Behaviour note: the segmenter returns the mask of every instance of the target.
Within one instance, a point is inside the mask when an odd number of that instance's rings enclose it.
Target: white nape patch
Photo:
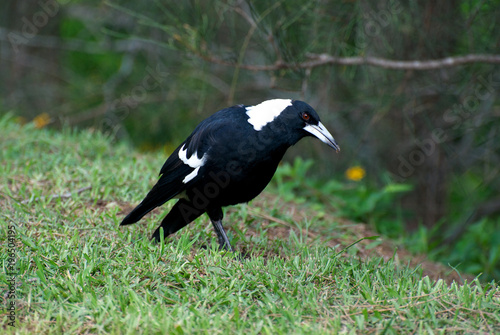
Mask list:
[[[194,178],[195,178],[200,168],[204,164],[206,159],[206,155],[203,155],[202,159],[198,158],[197,152],[194,152],[188,159],[187,156],[187,150],[185,147],[185,143],[181,149],[180,151],[179,149],[178,155],[180,160],[185,164],[194,169],[192,172],[185,176],[184,180],[183,178],[183,183],[185,184],[192,180]]]
[[[272,121],[281,114],[284,109],[292,105],[292,99],[274,99],[272,100],[268,100],[254,106],[250,106],[246,107],[247,112],[246,112],[249,117],[248,121],[253,127],[256,131],[260,131],[265,125]]]

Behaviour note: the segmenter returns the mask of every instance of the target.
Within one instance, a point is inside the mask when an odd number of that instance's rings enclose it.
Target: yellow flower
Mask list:
[[[35,127],[39,129],[44,127],[49,124],[51,120],[50,115],[45,112],[44,113],[37,115],[33,120]]]
[[[346,170],[345,174],[348,179],[354,181],[359,181],[365,177],[366,172],[362,167],[358,166],[353,166]]]

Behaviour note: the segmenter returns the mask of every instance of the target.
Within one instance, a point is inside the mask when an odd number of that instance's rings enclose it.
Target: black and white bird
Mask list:
[[[203,214],[207,212],[217,234],[220,248],[233,251],[222,224],[223,214],[222,207],[250,201],[263,191],[270,181],[287,149],[306,136],[316,137],[337,151],[341,150],[330,133],[321,122],[315,110],[305,102],[287,99],[274,99],[265,101],[255,106],[238,105],[220,110],[200,123],[191,134],[167,159],[160,172],[160,178],[141,203],[124,218],[120,225],[128,225],[136,222],[153,209],[174,198],[179,198],[151,238],[160,241],[161,227],[165,238],[176,232]]]

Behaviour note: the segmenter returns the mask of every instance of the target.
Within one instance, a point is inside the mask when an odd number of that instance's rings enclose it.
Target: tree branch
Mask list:
[[[463,56],[449,57],[432,60],[392,60],[374,57],[351,57],[343,58],[335,57],[325,54],[318,55],[309,55],[314,59],[308,63],[303,63],[304,67],[327,65],[333,64],[340,65],[367,65],[376,66],[388,69],[405,70],[428,70],[451,67],[467,64],[476,63],[485,63],[500,64],[500,55],[476,54],[471,54]]]
[[[330,65],[358,66],[363,65],[367,65],[396,70],[430,70],[454,67],[467,64],[479,63],[500,64],[500,55],[482,54],[471,54],[463,56],[450,57],[432,60],[393,60],[375,57],[337,57],[326,54],[308,54],[310,60],[300,63],[291,63],[277,62],[271,65],[236,64],[211,56],[203,55],[199,54],[198,56],[207,61],[218,64],[228,66],[237,66],[240,68],[252,71],[274,71],[282,69],[305,69]]]

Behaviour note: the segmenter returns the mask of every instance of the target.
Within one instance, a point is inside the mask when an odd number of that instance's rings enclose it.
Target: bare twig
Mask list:
[[[462,56],[448,57],[440,59],[430,60],[393,60],[375,57],[337,57],[326,54],[308,54],[310,60],[299,63],[289,63],[278,61],[273,64],[267,65],[237,64],[220,59],[216,57],[198,54],[199,57],[207,61],[218,64],[228,66],[238,66],[238,68],[254,71],[274,71],[282,69],[305,69],[323,66],[332,65],[355,66],[366,65],[379,67],[387,69],[402,70],[431,70],[454,67],[467,64],[479,63],[500,64],[500,55],[486,54],[471,54]]]
[[[346,65],[367,65],[376,66],[389,69],[410,70],[429,70],[456,66],[473,63],[487,63],[500,64],[500,55],[478,54],[471,54],[463,56],[449,57],[432,60],[392,60],[374,57],[348,57],[344,58],[340,57],[335,57],[325,54],[321,54],[319,55],[310,55],[313,60],[305,67],[327,65],[331,64]]]
[[[48,198],[51,200],[58,199],[66,199],[70,198],[76,194],[78,194],[90,189],[91,189],[91,186],[88,186],[81,188],[73,192],[68,192],[61,194],[53,194],[49,196],[44,196],[35,198],[34,200],[37,201],[42,200]],[[23,204],[30,203],[30,199],[26,199],[20,202]]]

